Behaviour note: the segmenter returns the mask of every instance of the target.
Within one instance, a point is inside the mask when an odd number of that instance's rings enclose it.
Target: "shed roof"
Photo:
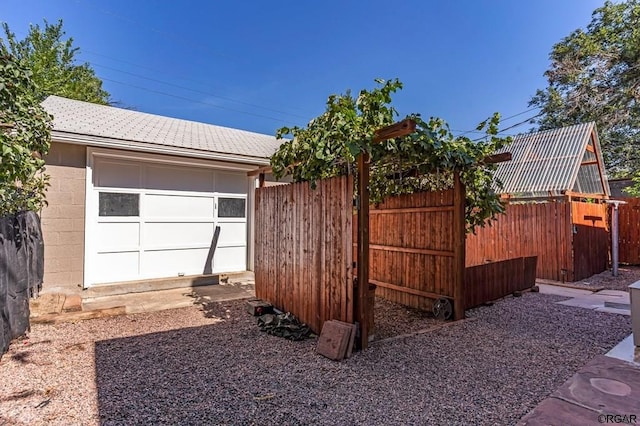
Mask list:
[[[89,103],[50,95],[42,104],[46,111],[53,115],[53,139],[72,143],[139,150],[144,151],[148,150],[199,157],[205,157],[256,164],[268,164],[268,159],[278,148],[281,142],[273,136],[197,122],[146,113],[120,108]]]
[[[502,182],[503,187],[499,192],[511,195],[516,198],[547,197],[561,196],[567,193],[610,195],[609,187],[605,172],[595,123],[591,122],[556,129],[518,135],[514,137],[512,144],[504,148],[501,152],[512,152],[512,160],[499,165],[494,178]]]

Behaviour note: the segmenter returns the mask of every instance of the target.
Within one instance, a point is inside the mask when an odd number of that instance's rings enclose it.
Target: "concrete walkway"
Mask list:
[[[589,290],[564,287],[537,283],[541,293],[562,296],[570,299],[556,303],[567,306],[579,307],[604,312],[630,316],[630,297],[628,292],[617,290],[602,290],[594,292]]]
[[[605,355],[594,358],[520,421],[519,425],[535,426],[542,425],[591,425],[621,423],[626,424],[640,424],[640,348],[635,348],[631,334]],[[630,315],[629,293],[621,291],[605,290],[594,292],[587,290],[562,287],[542,284],[538,284],[542,293],[565,296],[570,299],[555,303],[615,314]]]
[[[630,336],[605,355],[594,358],[520,421],[519,425],[535,426],[542,425],[591,425],[620,423],[625,424],[640,424],[640,350],[634,347]]]
[[[219,284],[130,293],[98,296],[93,293],[84,293],[68,295],[58,293],[44,294],[30,303],[32,323],[52,323],[97,318],[108,316],[148,312],[187,307],[197,304],[242,299],[256,296],[253,278],[243,278]]]

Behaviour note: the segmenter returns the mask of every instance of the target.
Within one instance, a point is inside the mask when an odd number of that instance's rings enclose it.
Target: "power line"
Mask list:
[[[535,110],[539,109],[539,107],[534,107],[518,113],[512,115],[501,119],[499,120],[499,124],[511,119],[522,115]],[[463,131],[458,130],[454,130],[454,131],[458,131],[463,132],[459,134],[455,137],[460,137],[470,133],[482,133],[484,134],[485,132],[474,129],[473,130]],[[498,132],[501,133],[502,131]]]
[[[537,114],[528,118],[527,119],[510,126],[501,130],[496,133],[500,134],[506,131],[522,125],[528,123],[535,118],[539,117],[539,116],[543,115],[543,112],[541,112]],[[472,140],[475,141],[473,142],[478,141],[484,139],[486,136]]]
[[[238,110],[215,104],[203,101],[196,100],[189,98],[169,93],[127,83],[107,78],[102,78],[102,80],[126,86],[145,91],[186,101],[200,104],[215,108],[223,109],[229,111],[261,118],[272,120],[290,125],[290,122],[279,118]]]
[[[308,117],[297,114],[291,113],[262,106],[226,97],[203,91],[172,83],[133,73],[93,62],[92,65],[107,69],[146,80],[189,91],[217,98],[228,101],[233,102],[252,107],[295,117],[309,120]]]

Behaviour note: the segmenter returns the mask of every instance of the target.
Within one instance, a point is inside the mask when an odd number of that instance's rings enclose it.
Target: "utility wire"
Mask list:
[[[127,83],[107,78],[102,78],[102,80],[126,86],[140,90],[145,91],[186,101],[200,104],[215,108],[223,109],[229,111],[261,118],[272,120],[290,125],[291,123],[283,119],[249,112],[230,108],[208,102],[196,100],[189,98],[169,93]]]
[[[153,68],[109,56],[93,51],[83,49],[80,53],[85,53],[118,62],[126,64],[142,69],[154,72],[154,73],[176,78],[202,86],[208,86],[209,84],[204,82],[195,80],[172,74],[167,73]],[[303,115],[276,109],[232,98],[205,92],[198,92],[203,94],[244,105],[269,111],[283,114],[300,118],[307,119],[312,114]],[[151,79],[147,77],[115,68],[111,68],[91,61],[91,65],[95,65],[123,73],[127,73],[134,76],[146,79]],[[173,85],[175,84],[159,80],[152,80],[165,84]],[[181,86],[175,86],[186,90],[197,91],[193,89]]]
[[[539,109],[538,107],[534,107],[507,117],[500,119],[499,123],[503,123],[503,122],[522,115],[535,110]],[[470,133],[482,133],[484,134],[485,132],[474,129],[473,130],[463,131],[461,132],[464,132],[459,134],[455,137],[460,137]],[[459,130],[455,130],[453,131],[457,131]]]
[[[212,93],[199,90],[176,84],[156,79],[133,73],[93,62],[91,65],[132,76],[142,79],[166,85],[172,87],[189,91],[217,98],[228,101],[233,102],[252,107],[295,117],[309,120],[309,118],[298,114],[290,113],[283,111],[257,105],[214,94]]]
[[[500,134],[506,131],[522,125],[527,123],[531,120],[540,116],[544,114],[541,112],[537,114],[528,118],[527,119],[510,126],[501,130],[496,133]],[[483,139],[488,136],[484,136],[473,140],[474,142],[479,141]]]

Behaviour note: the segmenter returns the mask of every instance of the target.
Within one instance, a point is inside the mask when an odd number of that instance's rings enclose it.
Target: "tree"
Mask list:
[[[385,197],[424,190],[443,189],[452,185],[453,172],[459,171],[467,190],[467,203],[466,210],[467,228],[470,232],[477,226],[482,226],[497,214],[505,210],[498,195],[493,190],[493,172],[495,166],[482,164],[483,159],[508,143],[510,138],[497,138],[498,114],[478,126],[478,130],[486,129],[487,137],[483,140],[474,142],[464,137],[454,137],[443,120],[436,118],[424,122],[418,113],[407,116],[417,122],[416,132],[408,136],[375,144],[371,143],[376,130],[394,123],[399,114],[391,105],[393,93],[402,88],[402,83],[397,80],[375,80],[380,85],[371,91],[363,90],[354,98],[349,91],[343,95],[332,95],[328,98],[326,110],[323,114],[311,120],[306,128],[282,128],[277,131],[277,138],[292,137],[284,142],[279,149],[271,158],[271,165],[275,176],[292,175],[294,181],[311,181],[354,172],[356,157],[363,152],[369,152],[371,156],[370,194],[373,203],[382,201]]]
[[[38,211],[45,204],[45,190],[48,183],[48,176],[44,174],[44,163],[43,156],[49,151],[51,118],[39,103],[37,87],[31,78],[31,72],[12,56],[0,52],[0,215],[12,214],[28,210]]]
[[[614,176],[625,176],[640,172],[640,0],[629,0],[619,3],[605,2],[604,6],[595,10],[591,21],[585,30],[577,29],[554,46],[550,55],[551,67],[544,73],[548,80],[547,88],[538,91],[529,104],[541,108],[541,117],[535,121],[541,130],[590,121],[595,121],[598,127],[605,163],[610,174]]]
[[[37,95],[42,102],[48,95],[56,95],[72,99],[101,104],[108,104],[110,95],[102,87],[102,83],[88,63],[77,65],[74,57],[80,49],[73,46],[73,38],[64,39],[65,33],[62,20],[51,26],[45,19],[43,30],[37,25],[31,25],[28,34],[24,40],[17,40],[15,34],[11,32],[7,24],[3,22],[3,27],[6,40],[0,39],[0,53],[13,56],[32,72],[32,79],[38,88]]]

